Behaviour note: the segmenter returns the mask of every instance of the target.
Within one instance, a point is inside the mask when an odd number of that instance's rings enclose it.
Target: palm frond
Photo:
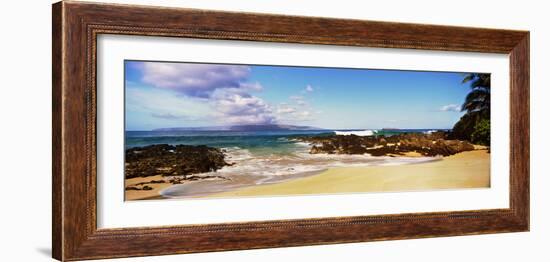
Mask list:
[[[487,76],[483,75],[476,78],[472,81],[470,85],[472,89],[479,88],[486,88],[486,89],[490,88],[490,77],[485,77]]]
[[[463,79],[462,83],[466,83],[469,82],[475,78],[475,75],[471,73],[467,73]]]
[[[462,107],[462,111],[466,111],[470,113],[475,112],[485,111],[489,110],[489,108],[486,103],[482,101],[476,100],[477,101],[473,101],[465,103],[464,103]]]
[[[490,93],[485,89],[477,89],[473,90],[469,93],[468,94],[465,99],[465,102],[477,100],[484,100],[482,101],[488,100],[489,96],[490,98]]]
[[[490,111],[490,74],[469,73],[464,76],[463,83],[470,82],[470,86],[472,90],[466,97],[461,109],[470,113],[481,113],[484,115],[488,115]]]

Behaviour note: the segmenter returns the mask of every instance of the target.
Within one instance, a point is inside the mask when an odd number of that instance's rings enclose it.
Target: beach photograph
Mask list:
[[[472,189],[490,188],[490,96],[491,74],[478,72],[443,72],[376,69],[178,62],[125,60],[124,65],[125,126],[124,135],[124,193],[126,201],[148,200],[292,196],[305,195],[346,194]]]

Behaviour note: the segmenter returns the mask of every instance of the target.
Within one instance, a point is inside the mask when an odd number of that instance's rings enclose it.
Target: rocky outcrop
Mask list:
[[[150,191],[148,190],[153,190],[153,188],[149,186],[146,185],[142,187],[130,186],[128,186],[124,189],[128,191],[133,190],[139,191],[141,190]]]
[[[142,182],[134,184],[134,186],[141,186],[149,184],[156,184],[167,183],[167,181],[163,180],[153,180],[146,182]]]
[[[125,178],[144,177],[157,175],[168,176],[179,176],[184,179],[194,174],[216,171],[221,168],[230,164],[225,161],[224,153],[220,149],[203,146],[178,145],[174,146],[165,144],[154,145],[127,149],[125,153]]]
[[[185,182],[186,181],[190,181],[207,179],[214,180],[232,180],[228,178],[223,176],[217,175],[187,175],[189,176],[181,177],[175,177],[171,178],[168,182],[170,182],[172,184],[181,184]]]
[[[402,155],[408,152],[416,152],[426,156],[449,156],[460,152],[474,150],[474,146],[466,141],[454,140],[448,140],[446,132],[435,132],[430,134],[407,133],[386,137],[346,135],[346,136],[339,135],[300,137],[299,140],[310,143],[312,146],[310,150],[311,154],[327,153],[328,154],[369,154],[375,156],[389,156]]]

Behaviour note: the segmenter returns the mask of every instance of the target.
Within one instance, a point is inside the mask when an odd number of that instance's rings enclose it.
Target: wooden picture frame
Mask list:
[[[529,32],[491,29],[304,17],[211,11],[188,9],[105,4],[65,1],[53,4],[53,75],[52,86],[53,116],[52,120],[53,132],[52,142],[53,152],[53,231],[52,235],[53,257],[62,261],[214,251],[386,240],[529,231]],[[344,217],[257,222],[114,229],[98,229],[96,223],[96,42],[99,34],[179,37],[352,46],[474,52],[509,54],[510,60],[510,207],[506,209]]]

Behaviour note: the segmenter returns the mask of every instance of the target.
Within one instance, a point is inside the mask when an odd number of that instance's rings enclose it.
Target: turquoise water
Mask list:
[[[297,150],[303,149],[303,144],[298,143],[294,140],[297,136],[312,135],[332,135],[336,132],[365,132],[365,130],[307,130],[309,131],[250,131],[246,132],[240,131],[126,131],[126,148],[145,146],[155,144],[167,144],[204,145],[219,148],[235,148],[246,149],[255,154],[291,154]],[[419,133],[432,131],[432,129],[404,129],[402,130],[366,130],[375,134],[387,136],[405,132],[415,132]]]
[[[320,131],[255,131],[251,132],[235,131],[126,131],[126,148],[156,144],[170,144],[175,145],[179,144],[192,145],[204,145],[219,148],[237,148],[246,149],[255,154],[290,154],[297,150],[300,146],[292,139],[298,136],[305,135],[313,135],[332,134],[332,132],[324,130]]]

